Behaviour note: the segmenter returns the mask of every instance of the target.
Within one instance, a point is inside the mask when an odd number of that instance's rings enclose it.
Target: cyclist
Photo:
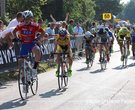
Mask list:
[[[130,55],[130,49],[129,51],[130,44],[130,40],[131,36],[130,38],[130,32],[127,27],[121,27],[121,28],[118,33],[118,42],[120,47],[121,55],[121,61],[125,60],[124,59],[123,52],[122,50],[123,44],[122,40],[124,40],[124,37],[127,41],[128,55]]]
[[[72,70],[71,69],[73,60],[72,57],[72,53],[70,45],[70,36],[68,36],[67,31],[68,30],[61,28],[63,29],[60,29],[58,34],[55,38],[55,46],[54,53],[63,53],[64,52],[69,53],[68,58],[69,62],[69,66],[68,75],[70,78],[72,75]],[[60,62],[59,60],[60,58],[60,54],[58,54],[57,57],[57,64],[61,63]],[[56,71],[56,76],[58,76],[58,74],[59,70]]]
[[[117,24],[114,32],[114,35],[118,43],[118,33],[121,27],[119,24]]]
[[[40,32],[41,34],[42,39],[45,35],[45,34],[44,30],[36,23],[31,21],[33,21],[33,13],[31,11],[27,10],[26,12],[25,10],[23,14],[24,18],[24,22],[18,25],[17,26],[13,31],[13,34],[15,38],[17,38],[19,37],[19,38],[22,42],[20,53],[20,56],[27,56],[29,52],[32,52],[35,56],[35,61],[32,71],[33,69],[33,73],[34,75],[37,74],[37,67],[41,59],[41,53],[40,49],[35,43],[36,33]],[[18,33],[18,37],[17,37],[17,33]]]
[[[132,48],[133,60],[135,60],[135,25],[133,25],[132,29],[133,27],[133,29],[131,33],[131,38]]]
[[[85,41],[85,50],[86,58],[86,62],[87,64],[89,59],[88,54],[88,50],[91,49],[93,50],[91,51],[95,53],[95,47],[93,43],[94,43],[94,38],[96,37],[92,34],[90,33],[92,32],[88,31],[86,32],[85,33],[84,39]]]
[[[113,34],[108,27],[105,27],[105,29],[107,32],[109,36],[111,41],[110,40],[110,44],[111,42],[109,50],[111,54],[113,51],[113,47],[114,39],[114,35]]]
[[[107,32],[104,28],[100,28],[97,34],[97,43],[99,43],[99,53],[100,55],[99,62],[101,62],[101,52],[102,48],[104,48],[105,46],[107,59],[108,63],[110,59],[109,55],[109,51],[110,37],[109,37]]]

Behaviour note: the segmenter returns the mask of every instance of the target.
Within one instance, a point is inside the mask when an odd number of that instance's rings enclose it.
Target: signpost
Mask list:
[[[102,15],[102,19],[106,21],[113,19],[112,18],[112,13],[103,13]]]

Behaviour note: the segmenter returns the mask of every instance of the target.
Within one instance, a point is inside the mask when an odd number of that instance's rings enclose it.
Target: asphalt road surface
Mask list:
[[[135,65],[135,61],[132,60],[132,56],[130,54],[128,61],[128,66],[127,68],[123,68],[121,67],[122,63],[120,60],[120,54],[119,50],[117,46],[115,46],[114,49],[114,53],[112,54],[110,62],[107,64],[107,68],[104,72],[100,70],[100,65],[98,61],[99,57],[99,54],[96,54],[96,57],[92,68],[90,69],[86,69],[85,59],[83,58],[80,60],[75,60],[73,64],[73,74],[71,78],[69,79],[69,83],[67,87],[61,91],[58,90],[57,78],[55,76],[55,69],[49,71],[38,75],[39,79],[39,84],[38,93],[34,96],[33,97],[30,91],[29,96],[27,100],[25,101],[21,101],[18,89],[18,86],[16,81],[12,82],[8,82],[7,84],[0,87],[0,110],[134,110],[135,106],[135,69],[134,71]]]

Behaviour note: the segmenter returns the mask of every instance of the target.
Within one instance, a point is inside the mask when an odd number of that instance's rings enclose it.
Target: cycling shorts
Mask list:
[[[130,39],[131,38],[125,35],[120,35],[118,39],[120,40],[124,40],[124,38],[129,41]]]
[[[56,51],[57,53],[61,53],[65,52],[69,53],[69,56],[72,57],[72,52],[71,47],[68,52],[68,47],[69,49],[68,45],[63,46],[61,45],[57,45],[57,50]]]
[[[32,43],[28,44],[23,44],[21,45],[20,56],[27,56],[28,54],[29,53],[30,53],[35,45],[35,43]]]

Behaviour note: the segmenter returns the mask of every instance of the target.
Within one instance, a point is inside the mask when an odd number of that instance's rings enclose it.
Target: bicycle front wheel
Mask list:
[[[27,97],[27,95],[28,91],[27,93],[28,89],[28,85],[27,82],[26,73],[24,69],[25,68],[20,68],[18,78],[18,82],[19,92],[22,99],[23,100],[25,100]]]
[[[59,90],[61,90],[63,86],[64,77],[63,76],[63,71],[62,66],[59,65],[58,68],[59,68],[58,71],[59,69],[58,78],[58,82]]]

